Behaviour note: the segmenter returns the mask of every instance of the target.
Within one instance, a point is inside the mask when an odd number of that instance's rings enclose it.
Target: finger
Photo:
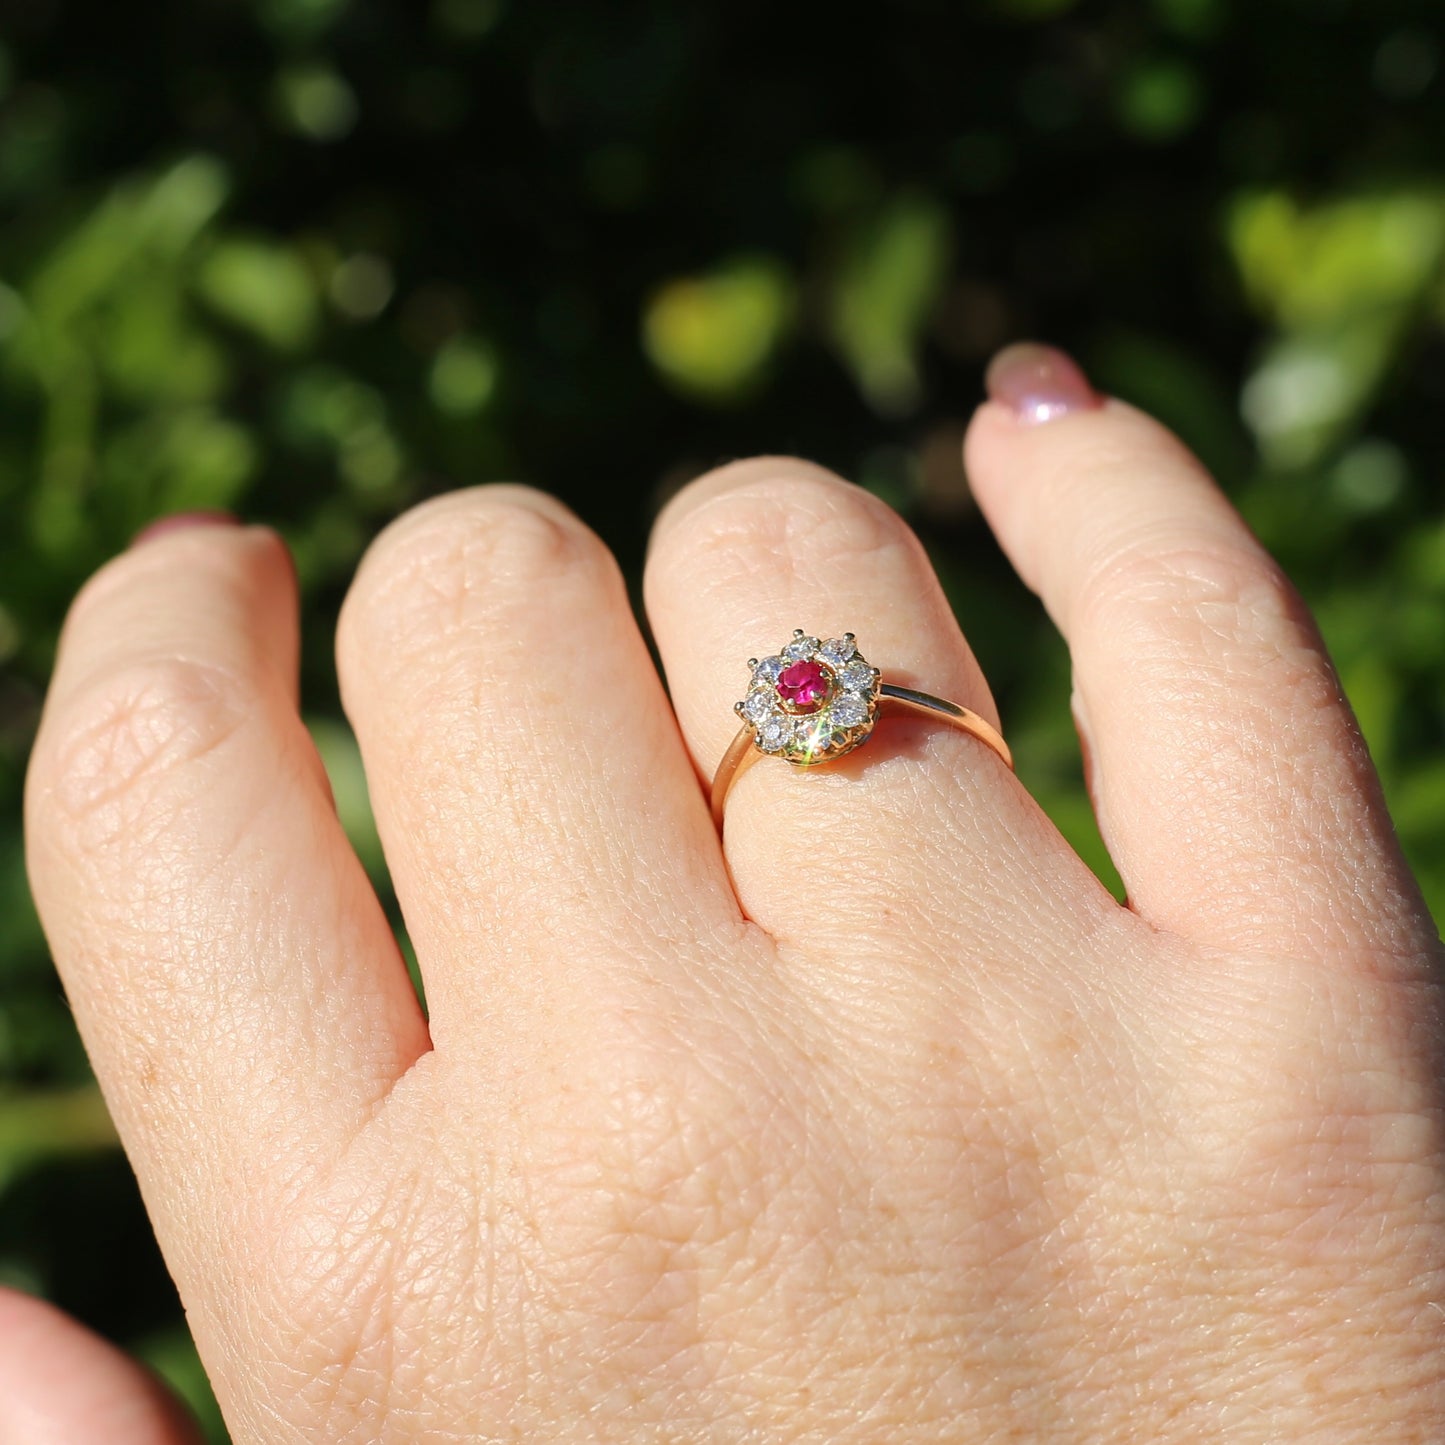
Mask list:
[[[198,1233],[236,1219],[236,1179],[246,1178],[263,1207],[342,1146],[426,1043],[424,1024],[389,929],[333,810],[324,773],[295,707],[296,599],[290,563],[276,536],[263,530],[213,526],[169,533],[114,560],[85,587],[67,622],[27,785],[30,877],[46,930],[97,1073],[166,1245],[196,1248]]]
[[[423,971],[436,1046],[495,1053],[496,1030],[513,1034],[520,1018],[555,1020],[560,1009],[601,1007],[647,975],[684,987],[688,974],[677,955],[698,932],[738,926],[712,831],[657,676],[633,618],[617,566],[600,541],[558,502],[523,487],[486,487],[452,494],[418,508],[388,529],[369,551],[343,610],[337,650],[343,697],[361,745],[382,840]],[[527,1002],[520,1015],[505,1002],[521,994]]]
[[[10,1289],[0,1288],[0,1441],[26,1445],[87,1445],[102,1440],[108,1445],[198,1445],[202,1435],[182,1404],[147,1370],[75,1320],[45,1302]]]
[[[989,375],[992,400],[978,411],[966,440],[966,464],[982,509],[1023,579],[1040,595],[1071,646],[1077,710],[1087,734],[1100,825],[1135,909],[1155,924],[1219,944],[1273,947],[1298,936],[1399,944],[1423,912],[1397,852],[1371,764],[1312,619],[1294,589],[1195,459],[1156,422],[1119,402],[1099,400],[1069,359],[1043,348],[1019,346],[1000,355]]]
[[[185,1409],[154,1376],[100,1337],[49,1304],[13,1290],[0,1288],[0,1443],[20,1445],[199,1445],[202,1436]]]
[[[765,457],[723,468],[693,484],[670,503],[656,525],[645,581],[647,604],[678,714],[700,772],[709,778],[739,726],[732,704],[748,690],[747,658],[776,652],[796,625],[823,639],[853,631],[866,658],[890,681],[946,697],[996,722],[990,693],[920,544],[899,516],[873,496],[806,462]],[[728,796],[725,835],[730,868],[747,913],[782,941],[817,942],[821,931],[910,918],[945,938],[963,927],[974,947],[1014,950],[1019,907],[1066,915],[1070,930],[1080,925],[1078,887],[1092,895],[1081,865],[988,745],[938,724],[890,719],[862,748],[825,768],[803,769],[766,757],[741,776]]]

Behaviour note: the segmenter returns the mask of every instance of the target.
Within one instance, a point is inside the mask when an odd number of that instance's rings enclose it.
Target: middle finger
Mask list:
[[[424,504],[388,529],[368,553],[343,611],[337,646],[343,695],[362,750],[382,838],[426,985],[434,1040],[488,1053],[528,1021],[546,1036],[564,1016],[625,1005],[628,989],[650,975],[680,989],[687,975],[670,956],[737,921],[736,909],[676,726],[628,604],[621,576],[602,543],[558,502],[523,487],[490,487],[461,492]]]

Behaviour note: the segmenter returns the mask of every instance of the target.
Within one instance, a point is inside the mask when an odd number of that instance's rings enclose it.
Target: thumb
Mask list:
[[[200,1445],[201,1435],[185,1410],[158,1379],[113,1346],[50,1304],[10,1289],[0,1288],[0,1445],[148,1445]]]

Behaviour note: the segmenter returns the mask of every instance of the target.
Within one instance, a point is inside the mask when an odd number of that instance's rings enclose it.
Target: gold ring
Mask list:
[[[714,822],[721,829],[726,796],[739,775],[761,756],[778,756],[795,766],[808,767],[834,761],[868,741],[883,710],[926,716],[956,728],[986,743],[1012,771],[1012,753],[998,731],[976,712],[932,695],[884,682],[880,672],[859,653],[853,633],[822,641],[798,628],[791,639],[776,655],[748,661],[751,679],[747,697],[734,705],[743,725],[721,760],[711,786],[711,805]]]

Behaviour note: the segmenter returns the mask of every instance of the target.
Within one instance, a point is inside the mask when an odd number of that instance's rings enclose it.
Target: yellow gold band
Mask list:
[[[880,712],[913,714],[942,722],[985,742],[1012,771],[1013,765],[1011,751],[996,728],[975,712],[933,695],[881,682],[876,689]],[[756,744],[754,727],[745,723],[723,756],[715,773],[711,789],[711,809],[715,825],[721,830],[727,795],[739,776],[764,754]]]

